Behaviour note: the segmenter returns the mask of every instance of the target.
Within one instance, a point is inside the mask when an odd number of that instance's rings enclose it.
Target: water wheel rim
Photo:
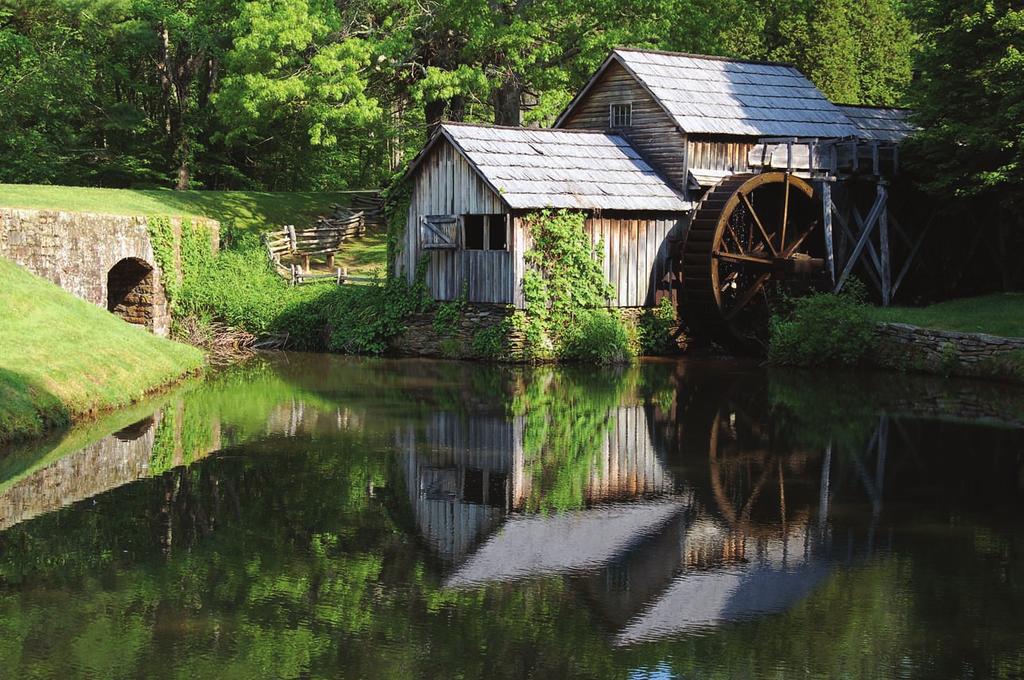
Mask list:
[[[801,192],[808,200],[813,200],[815,190],[808,182],[790,173],[780,172],[769,172],[751,176],[732,192],[720,210],[719,217],[715,227],[711,250],[710,274],[715,304],[722,313],[726,322],[735,316],[743,309],[725,309],[722,296],[720,261],[714,254],[719,251],[725,235],[729,228],[729,222],[738,207],[745,202],[749,205],[750,195],[763,186],[768,185],[785,184],[787,193],[795,189]],[[758,277],[749,292],[755,294],[772,278],[769,272]],[[777,253],[785,252],[784,231]],[[769,236],[773,236],[775,232],[769,232]]]
[[[762,173],[744,173],[726,177],[706,192],[692,213],[686,239],[678,261],[683,281],[681,313],[692,330],[706,333],[724,346],[743,353],[760,353],[764,351],[768,324],[765,316],[749,310],[764,310],[768,305],[775,275],[801,274],[817,264],[797,262],[808,258],[808,253],[822,245],[809,236],[821,221],[813,187],[809,182],[790,173],[774,171]],[[753,227],[742,203],[751,201],[764,207],[772,236],[758,240],[763,244],[774,238],[779,246],[770,248],[749,241],[745,246],[753,250],[753,265],[748,261],[739,266],[735,261],[746,256],[722,247],[731,221],[736,215],[738,229],[747,234]],[[781,222],[792,219],[794,240],[781,240]],[[749,290],[754,303],[734,308],[732,301],[738,301],[740,290]],[[755,296],[763,288],[765,305]],[[733,260],[726,267],[720,259]],[[761,213],[761,207],[749,213]]]

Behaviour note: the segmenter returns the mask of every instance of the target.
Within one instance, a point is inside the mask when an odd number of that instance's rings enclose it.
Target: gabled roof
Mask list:
[[[563,208],[593,210],[627,210],[686,211],[692,207],[621,137],[602,133],[543,129],[495,127],[449,123],[441,125],[439,131],[410,167],[410,174],[441,137],[446,138],[511,209]]]
[[[561,123],[610,64],[618,62],[647,90],[684,133],[760,136],[812,137],[827,138],[857,136],[858,129],[845,114],[793,66],[785,64],[741,61],[703,56],[619,48],[614,51],[584,89],[560,117],[556,126]]]
[[[862,139],[890,142],[898,142],[915,132],[916,128],[909,120],[910,111],[903,109],[847,105],[837,106],[858,128],[858,137]]]
[[[691,506],[680,498],[643,502],[607,504],[585,510],[543,515],[517,515],[510,518],[499,531],[490,536],[443,585],[447,588],[475,587],[483,584],[559,574],[568,574],[605,565],[626,552],[640,540],[658,531],[677,518]]]

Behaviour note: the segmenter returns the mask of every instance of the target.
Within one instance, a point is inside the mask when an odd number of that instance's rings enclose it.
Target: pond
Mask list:
[[[496,367],[461,363],[283,354],[254,360],[52,439],[0,453],[0,667],[6,677],[191,678],[454,678],[1019,677],[1024,666],[1024,391],[1004,386],[880,374],[779,372],[728,360],[652,361],[621,369]]]

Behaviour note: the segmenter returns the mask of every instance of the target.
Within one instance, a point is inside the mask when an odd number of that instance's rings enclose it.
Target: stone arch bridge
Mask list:
[[[158,335],[167,336],[170,326],[170,312],[163,283],[168,273],[161,270],[155,256],[146,217],[43,210],[0,209],[0,254],[84,300],[102,307],[131,323],[144,326]],[[190,218],[207,226],[212,234],[211,247],[216,251],[219,241],[219,225],[216,221]],[[171,218],[176,245],[180,243],[181,218]],[[180,258],[176,247],[174,276],[181,277]]]

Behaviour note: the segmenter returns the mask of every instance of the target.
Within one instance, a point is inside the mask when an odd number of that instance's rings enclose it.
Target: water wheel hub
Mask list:
[[[826,271],[823,236],[818,228],[821,216],[813,187],[806,181],[789,173],[769,172],[757,174],[740,174],[725,178],[706,193],[693,213],[680,264],[683,275],[683,317],[692,326],[731,348],[742,351],[758,351],[764,349],[772,296],[777,294],[780,284],[814,285]]]

